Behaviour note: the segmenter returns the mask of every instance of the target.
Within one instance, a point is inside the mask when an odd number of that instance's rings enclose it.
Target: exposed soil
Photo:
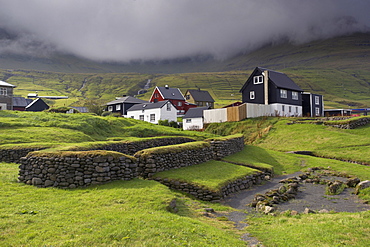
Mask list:
[[[355,195],[353,194],[354,188],[345,188],[344,191],[337,195],[326,195],[325,192],[326,185],[307,183],[302,183],[299,187],[299,191],[295,199],[275,205],[279,213],[288,210],[294,210],[301,214],[307,208],[316,211],[324,209],[337,212],[357,212],[370,210],[370,205],[366,204]],[[272,189],[278,189],[282,184],[278,182],[284,179],[300,175],[301,171],[293,174],[276,177],[265,183],[254,187],[250,189],[241,191],[235,194],[230,195],[224,199],[222,203],[243,211],[236,211],[231,213],[227,216],[231,221],[235,222],[235,228],[242,229],[248,225],[245,221],[246,216],[245,212],[256,213],[255,209],[249,206],[256,194],[263,194]],[[249,246],[262,246],[258,240],[246,234],[241,237],[244,241],[248,242]],[[331,180],[338,179],[341,179],[337,177],[326,177]]]

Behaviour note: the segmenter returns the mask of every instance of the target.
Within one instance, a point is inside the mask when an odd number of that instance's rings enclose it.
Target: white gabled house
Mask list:
[[[203,129],[204,117],[204,110],[210,109],[207,107],[198,107],[196,108],[190,108],[184,116],[183,119],[183,130],[199,130]]]
[[[168,100],[164,101],[160,101],[155,103],[148,103],[138,104],[134,105],[127,110],[127,117],[148,122],[155,124],[158,124],[159,119],[160,120],[168,120],[169,122],[173,121],[177,122],[177,110],[173,104]]]

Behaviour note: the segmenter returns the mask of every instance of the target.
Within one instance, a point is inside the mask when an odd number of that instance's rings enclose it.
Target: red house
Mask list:
[[[195,106],[197,105],[186,102],[181,92],[178,88],[169,88],[167,84],[165,87],[158,87],[158,86],[155,88],[149,101],[155,103],[161,101],[169,100],[172,104],[176,107],[178,115],[184,115],[187,111],[190,108],[197,107]]]

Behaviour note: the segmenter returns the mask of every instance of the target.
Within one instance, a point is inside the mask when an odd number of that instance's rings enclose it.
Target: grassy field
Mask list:
[[[368,227],[370,220],[370,212],[356,213],[338,213],[291,216],[284,214],[275,217],[249,214],[246,220],[250,226],[242,230],[236,230],[231,222],[225,221],[225,217],[206,217],[202,214],[206,208],[212,207],[219,213],[225,214],[233,209],[217,203],[207,203],[192,199],[185,194],[173,191],[153,180],[136,179],[129,181],[117,181],[102,185],[70,190],[51,188],[39,188],[23,184],[17,183],[18,164],[0,163],[0,246],[245,246],[245,242],[239,240],[241,235],[248,232],[263,242],[264,246],[302,246],[302,241],[307,246],[366,246],[370,235]],[[184,136],[202,140],[228,134],[242,133],[247,138],[252,139],[243,151],[225,158],[226,161],[266,168],[273,168],[276,175],[288,174],[314,167],[329,167],[334,170],[357,176],[362,180],[370,179],[370,168],[366,166],[336,160],[293,154],[284,152],[295,150],[309,150],[336,157],[342,155],[351,159],[369,160],[368,149],[370,125],[352,130],[342,130],[316,124],[300,124],[286,125],[293,119],[277,118],[267,118],[251,119],[236,123],[228,123],[209,126],[209,133],[182,131],[167,127],[154,125],[130,119],[79,114],[37,113],[0,111],[0,147],[30,145],[70,146],[77,145],[92,145],[112,140],[137,140],[139,136],[151,137],[156,136]],[[216,190],[228,181],[233,180],[255,170],[218,161],[211,161],[199,165],[163,172],[159,176],[193,183]],[[170,213],[166,208],[172,199],[177,199],[178,213]],[[360,192],[361,199],[370,201],[370,188]]]

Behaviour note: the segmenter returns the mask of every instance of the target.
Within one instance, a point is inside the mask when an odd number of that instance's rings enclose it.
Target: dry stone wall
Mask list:
[[[43,149],[44,148],[20,148],[16,147],[18,148],[12,148],[0,149],[0,162],[15,163],[20,163],[20,159],[23,157],[24,157],[30,152],[31,152]]]
[[[323,124],[338,128],[343,129],[353,129],[366,125],[370,123],[370,118],[368,117],[364,117],[356,120],[350,121],[345,123],[331,124],[330,122],[326,122]]]
[[[206,142],[192,142],[146,149],[136,152],[134,156],[127,155],[120,152],[102,150],[80,151],[63,151],[49,152],[43,151],[31,152],[27,156],[20,159],[19,181],[27,184],[44,187],[75,188],[117,180],[127,180],[139,177],[150,178],[155,173],[162,171],[198,164],[223,157],[242,150],[244,144],[242,135]],[[153,139],[155,141],[145,144],[150,146],[156,143],[160,146],[166,142],[156,142],[159,140]],[[116,146],[111,146],[112,149],[122,150],[120,145]],[[185,138],[179,141],[192,141],[194,140]]]
[[[120,180],[129,180],[137,177],[137,165],[134,157],[115,152],[107,151],[86,151],[82,152],[68,152],[68,154],[56,153],[58,154],[46,154],[32,153],[26,157],[21,158],[21,162],[18,180],[27,184],[44,187],[74,188],[97,184],[101,184],[109,181]]]
[[[185,182],[183,182],[176,180],[172,180],[165,178],[156,177],[155,180],[173,189],[181,191],[191,195],[201,200],[208,201],[218,201],[224,198],[231,193],[235,193],[242,190],[248,189],[254,185],[259,184],[265,179],[266,175],[262,172],[258,172],[252,175],[248,175],[243,178],[241,178],[229,183],[221,188],[219,191],[213,191],[203,187],[200,187],[196,185]]]

